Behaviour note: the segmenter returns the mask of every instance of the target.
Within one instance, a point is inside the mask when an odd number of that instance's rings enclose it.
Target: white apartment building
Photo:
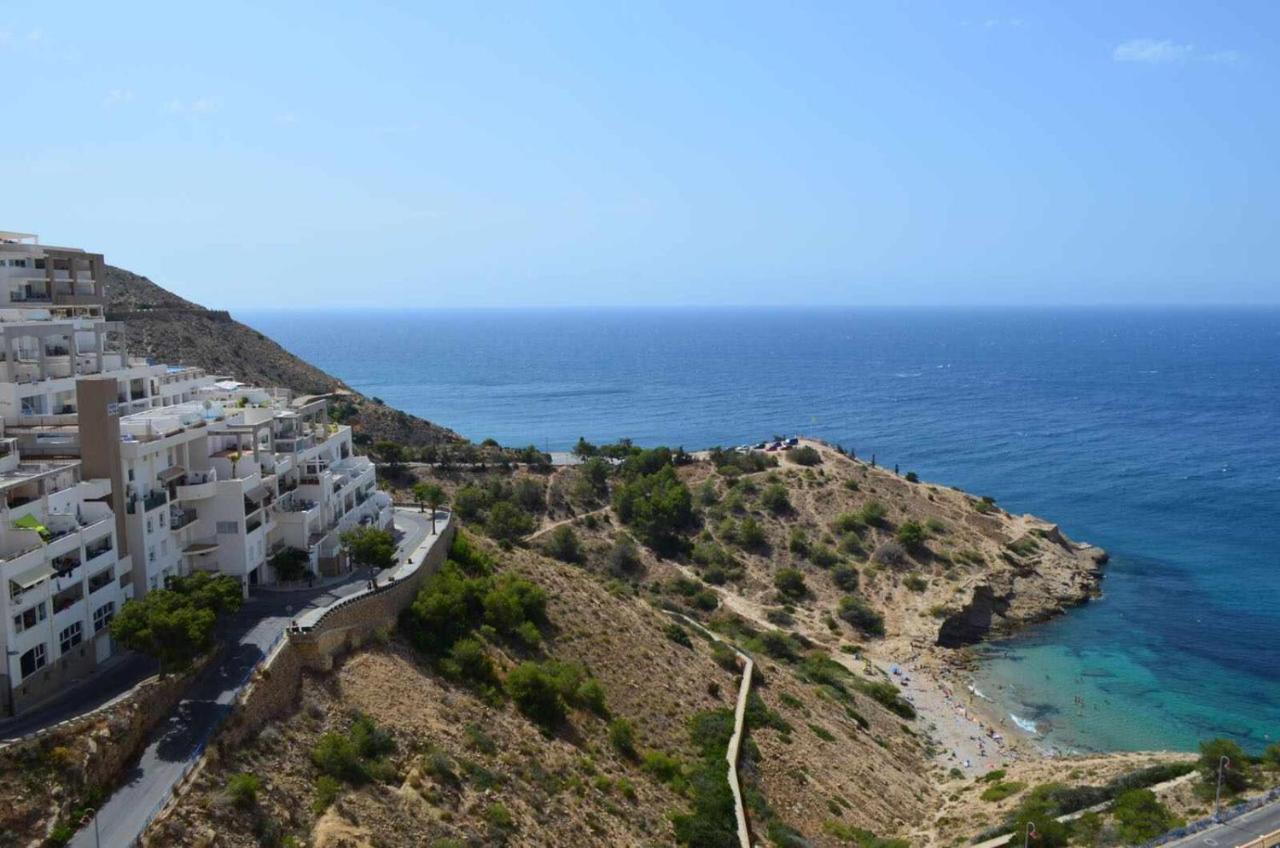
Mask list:
[[[196,570],[216,571],[240,578],[246,589],[279,580],[270,564],[271,556],[288,547],[306,553],[307,571],[315,577],[334,575],[346,568],[339,542],[340,533],[361,524],[391,525],[391,498],[376,490],[375,469],[367,458],[354,456],[350,428],[329,423],[324,398],[289,399],[286,392],[223,384],[202,391],[202,400],[126,415],[119,420],[122,474],[126,495],[125,520],[130,549],[136,556],[135,582],[139,594],[163,585],[167,577]]]
[[[105,320],[104,257],[75,249],[41,245],[34,235],[0,231],[0,438],[0,510],[0,569],[6,667],[0,681],[0,714],[25,709],[110,656],[113,648],[104,628],[125,600],[165,586],[168,579],[200,569],[237,576],[246,590],[280,581],[272,557],[289,552],[313,578],[339,574],[348,568],[339,534],[360,524],[392,525],[391,498],[377,489],[373,463],[354,454],[350,427],[331,423],[325,396],[293,398],[287,390],[253,387],[194,368],[156,364],[128,355],[123,324]]]
[[[130,557],[120,552],[113,513],[109,504],[110,482],[103,479],[83,480],[78,461],[22,462],[15,438],[0,439],[0,643],[6,659],[0,673],[0,715],[12,714],[51,695],[71,680],[84,676],[115,652],[106,625],[133,593]]]

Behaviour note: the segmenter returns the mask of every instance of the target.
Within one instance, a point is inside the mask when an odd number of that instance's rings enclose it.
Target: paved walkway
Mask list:
[[[1229,848],[1244,845],[1266,835],[1280,831],[1280,802],[1274,802],[1243,814],[1229,821],[1175,841],[1164,843],[1164,848]]]
[[[209,666],[196,678],[186,696],[156,728],[139,761],[123,778],[121,785],[102,807],[97,818],[102,847],[120,848],[134,844],[156,811],[169,799],[175,786],[197,760],[210,736],[229,712],[253,672],[280,640],[291,620],[301,611],[322,607],[365,588],[369,575],[359,574],[343,585],[317,590],[314,594],[266,595],[251,598],[237,615],[225,624],[224,640],[230,644],[217,664]],[[404,510],[396,510],[395,522],[400,533],[399,554],[402,558],[415,550],[430,532],[429,518]],[[98,848],[92,823],[80,830],[69,844],[74,848]]]

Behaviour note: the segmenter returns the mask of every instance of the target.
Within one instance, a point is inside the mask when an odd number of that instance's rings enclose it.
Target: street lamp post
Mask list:
[[[1219,760],[1216,790],[1215,795],[1215,802],[1214,821],[1220,821],[1220,801],[1222,784],[1224,768],[1230,767],[1230,760],[1226,755],[1222,755]]]
[[[86,808],[80,822],[81,826],[87,825],[90,818],[92,818],[94,827],[95,841],[95,847],[101,848],[100,835],[98,822],[97,811],[93,808]]]
[[[1032,836],[1038,836],[1034,823],[1034,822],[1028,820],[1024,840],[1024,848],[1028,848],[1029,840]]]

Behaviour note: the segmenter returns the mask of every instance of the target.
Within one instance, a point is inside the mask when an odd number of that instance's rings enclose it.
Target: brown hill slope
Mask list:
[[[225,311],[207,309],[173,294],[147,278],[109,265],[105,281],[108,300],[107,311],[109,319],[125,321],[131,351],[160,361],[197,366],[213,373],[229,375],[246,382],[267,386],[283,386],[300,394],[347,393],[352,401],[346,419],[367,442],[387,439],[415,447],[461,440],[454,431],[378,403],[350,389],[342,381],[300,359],[264,335],[234,319]]]
[[[317,848],[344,846],[566,845],[623,846],[671,845],[675,838],[670,814],[688,812],[698,791],[691,786],[702,740],[690,732],[695,716],[732,709],[738,673],[707,641],[687,632],[675,640],[670,621],[637,586],[607,585],[587,571],[522,548],[504,552],[486,543],[500,563],[500,571],[528,578],[548,591],[548,625],[543,647],[525,650],[482,628],[477,632],[504,677],[526,656],[581,663],[603,686],[608,719],[575,708],[559,733],[544,734],[506,699],[493,697],[439,675],[400,637],[352,656],[330,675],[306,675],[296,713],[263,729],[255,743],[227,752],[205,769],[174,814],[150,831],[152,844],[252,846],[291,836]],[[803,678],[794,665],[765,659],[741,769],[750,799],[752,826],[761,834],[795,828],[821,847],[847,844],[836,835],[860,828],[881,834],[900,831],[924,820],[936,797],[925,775],[925,747],[904,720],[859,691],[837,689]],[[321,766],[312,755],[325,732],[346,730],[356,712],[366,716],[395,739],[374,783],[342,783],[332,806],[324,809]],[[620,718],[634,725],[637,755],[625,757],[611,739],[609,722]],[[235,805],[231,788],[237,774],[253,774],[262,784],[254,803]]]

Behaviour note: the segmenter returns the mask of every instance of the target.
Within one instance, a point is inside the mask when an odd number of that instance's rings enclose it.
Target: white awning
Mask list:
[[[35,568],[11,578],[11,582],[24,591],[31,589],[49,578],[56,570],[52,563],[46,561]]]

